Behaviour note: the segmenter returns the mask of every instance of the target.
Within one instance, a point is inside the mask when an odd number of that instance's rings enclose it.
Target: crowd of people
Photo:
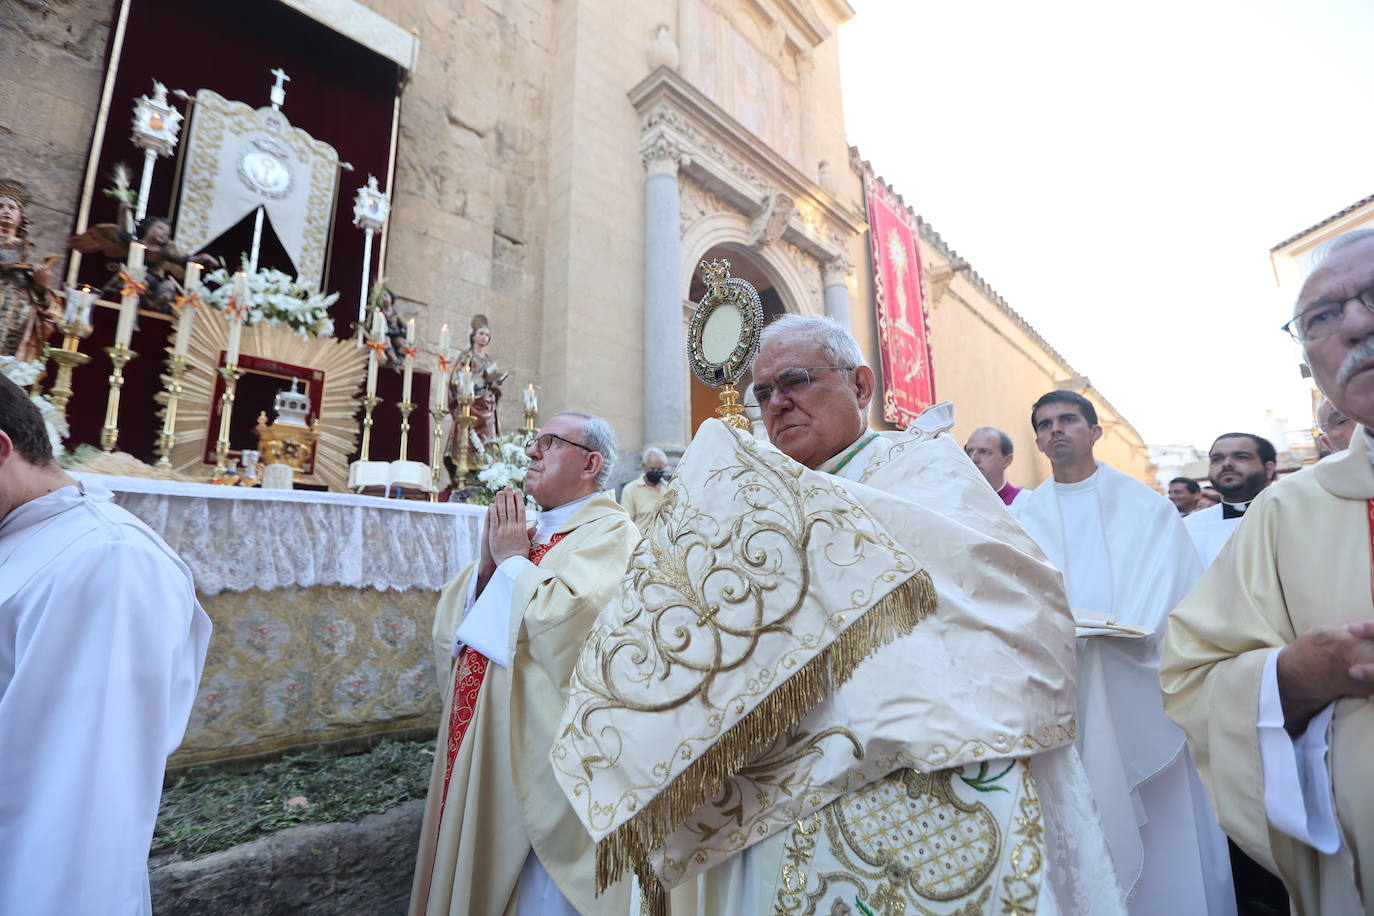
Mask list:
[[[487,510],[479,557],[443,590],[432,630],[444,706],[411,892],[411,914],[1006,912],[1070,914],[1374,913],[1374,822],[1363,786],[1374,741],[1374,631],[1369,573],[1374,556],[1374,446],[1365,430],[1374,424],[1374,230],[1342,236],[1306,280],[1287,326],[1327,401],[1317,417],[1332,455],[1278,481],[1274,445],[1252,432],[1223,432],[1208,451],[1212,506],[1195,479],[1174,480],[1167,498],[1094,457],[1102,431],[1092,403],[1074,391],[1050,390],[1028,407],[1037,449],[1050,460],[1051,477],[1029,490],[1006,483],[1014,442],[988,426],[955,443],[952,407],[937,404],[906,431],[873,431],[866,420],[877,382],[852,335],[829,319],[783,316],[765,329],[752,380],[768,442],[711,420],[668,475],[668,455],[651,448],[620,506],[607,490],[617,439],[604,419],[571,410],[552,415],[531,443],[524,494],[506,490]],[[0,872],[0,913],[149,913],[145,864],[166,756],[181,741],[211,629],[184,563],[103,489],[70,478],[54,465],[41,418],[22,390],[0,379]]]

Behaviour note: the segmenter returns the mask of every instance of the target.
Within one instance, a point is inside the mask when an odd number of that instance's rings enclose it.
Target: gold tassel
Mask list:
[[[598,893],[622,878],[628,868],[640,875],[641,888],[662,887],[647,865],[648,852],[661,846],[692,812],[701,807],[778,736],[798,722],[832,692],[850,679],[859,665],[883,646],[913,631],[918,622],[937,611],[938,597],[930,574],[922,569],[872,606],[825,648],[763,699],[635,815],[601,840],[596,846],[596,876]]]

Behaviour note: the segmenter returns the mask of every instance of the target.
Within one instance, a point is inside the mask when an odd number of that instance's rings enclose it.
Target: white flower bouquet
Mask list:
[[[31,394],[30,398],[37,407],[42,415],[53,450],[54,456],[61,456],[65,451],[61,441],[69,434],[69,427],[56,407],[45,397]],[[9,379],[22,388],[28,388],[44,373],[45,365],[43,360],[24,362],[10,356],[0,356],[0,374]]]
[[[338,299],[338,293],[323,294],[313,290],[298,280],[279,270],[261,267],[257,272],[247,275],[250,308],[244,319],[245,326],[264,321],[284,324],[302,336],[319,337],[333,335],[334,324],[327,310]],[[201,296],[207,307],[222,311],[227,306],[233,287],[233,274],[224,268],[206,274],[205,283],[214,288]]]
[[[506,487],[521,488],[530,462],[525,450],[531,437],[523,432],[514,432],[497,437],[486,443],[480,454],[481,465],[476,475],[479,484],[465,488],[462,501],[480,505],[489,505],[494,499],[496,494]],[[527,503],[533,504],[527,497]]]

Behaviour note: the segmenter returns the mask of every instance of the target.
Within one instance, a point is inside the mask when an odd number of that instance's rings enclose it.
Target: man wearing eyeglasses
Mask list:
[[[563,705],[573,662],[595,616],[619,584],[639,535],[627,513],[605,490],[618,447],[613,431],[603,419],[571,411],[554,414],[526,450],[531,462],[521,491],[506,489],[489,506],[481,539],[481,556],[443,590],[433,635],[451,661],[442,667],[445,700],[411,898],[411,914],[445,914],[559,916],[580,913],[627,911],[626,888],[613,888],[595,900],[593,846],[553,779],[547,756]],[[525,503],[526,494],[540,506],[537,524],[531,526]]]
[[[660,913],[669,892],[696,889],[696,912],[719,914],[905,912],[1124,914],[1125,909],[1073,742],[1073,630],[1059,577],[950,435],[950,405],[927,410],[911,430],[878,432],[867,425],[876,380],[851,333],[830,319],[788,315],[765,328],[751,386],[772,447],[712,419],[701,426],[616,595],[599,617],[578,661],[552,762],[562,789],[599,845],[598,865],[607,880],[633,871],[649,913]]]
[[[1374,618],[1371,614],[1371,559],[1374,555],[1374,470],[1369,430],[1374,424],[1374,231],[1360,230],[1337,239],[1303,284],[1286,330],[1294,336],[1321,391],[1339,411],[1359,423],[1348,448],[1265,489],[1251,504],[1227,549],[1170,618],[1161,675],[1167,711],[1183,728],[1224,830],[1253,858],[1284,878],[1295,914],[1374,912],[1374,704]]]

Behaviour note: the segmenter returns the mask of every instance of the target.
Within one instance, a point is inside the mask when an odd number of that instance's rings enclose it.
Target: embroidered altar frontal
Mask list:
[[[184,741],[168,762],[171,768],[231,761],[288,749],[376,736],[399,735],[434,726],[442,709],[441,689],[435,682],[431,629],[440,588],[475,557],[482,508],[307,491],[273,491],[137,478],[76,475],[111,489],[118,503],[156,530],[190,567],[199,599],[215,627]]]

